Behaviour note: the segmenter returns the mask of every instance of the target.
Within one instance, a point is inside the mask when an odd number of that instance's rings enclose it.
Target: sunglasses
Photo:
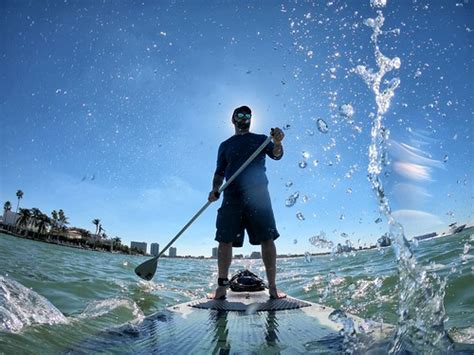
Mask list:
[[[237,118],[241,119],[245,118],[246,119],[251,119],[251,116],[253,116],[249,113],[237,113]]]

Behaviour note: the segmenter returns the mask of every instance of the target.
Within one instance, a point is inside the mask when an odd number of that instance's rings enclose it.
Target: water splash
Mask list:
[[[319,235],[316,235],[309,238],[309,241],[313,246],[321,248],[329,248],[329,249],[333,248],[334,245],[332,241],[328,240],[327,241],[326,235],[324,231],[321,231]]]
[[[377,18],[369,18],[363,23],[372,28],[371,42],[374,46],[375,58],[378,70],[376,71],[363,65],[357,66],[354,71],[362,78],[374,94],[378,112],[373,116],[371,132],[371,142],[369,149],[368,177],[377,198],[380,211],[387,218],[389,226],[389,234],[396,254],[400,280],[399,309],[399,322],[396,335],[389,353],[396,353],[405,351],[444,352],[450,347],[444,329],[445,313],[443,304],[445,281],[440,280],[436,275],[429,277],[424,269],[417,262],[407,240],[404,235],[403,226],[396,221],[392,215],[388,199],[385,194],[380,175],[386,163],[385,143],[389,133],[382,124],[384,114],[388,111],[391,101],[400,83],[400,79],[396,77],[389,80],[384,79],[385,75],[401,66],[401,61],[399,57],[389,58],[382,54],[378,41],[380,35],[384,33],[381,29],[385,19],[381,10],[377,10]],[[375,8],[384,8],[387,2],[383,0],[371,0],[371,6]],[[398,31],[390,31],[396,34]]]
[[[45,298],[32,290],[27,288],[20,283],[6,277],[0,276],[0,331],[13,332],[19,332],[23,327],[35,324],[67,324],[68,320],[58,309]]]

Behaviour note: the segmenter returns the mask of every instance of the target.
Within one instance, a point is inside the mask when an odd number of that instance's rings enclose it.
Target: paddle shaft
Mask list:
[[[270,135],[257,149],[242,165],[225,183],[225,184],[220,187],[218,191],[219,194],[227,188],[232,182],[265,148],[271,140],[272,138]],[[212,202],[208,201],[199,210],[186,224],[177,234],[163,249],[154,259],[157,259],[166,252],[166,251],[184,232],[207,208]]]

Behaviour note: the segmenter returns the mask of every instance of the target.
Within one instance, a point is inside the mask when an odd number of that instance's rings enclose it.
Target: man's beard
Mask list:
[[[248,130],[250,127],[250,120],[243,120],[241,121],[237,121],[236,124],[238,129],[242,131],[244,130]]]

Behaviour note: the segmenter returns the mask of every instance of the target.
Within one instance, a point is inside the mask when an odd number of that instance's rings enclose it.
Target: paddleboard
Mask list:
[[[229,290],[225,300],[212,300],[204,298],[175,305],[147,317],[137,324],[131,324],[111,330],[81,344],[81,351],[98,351],[128,353],[204,354],[281,353],[293,354],[298,353],[344,353],[349,347],[363,353],[382,353],[388,349],[393,327],[386,324],[370,323],[356,316],[328,307],[288,296],[282,299],[270,299],[268,291],[248,292],[234,292]]]

